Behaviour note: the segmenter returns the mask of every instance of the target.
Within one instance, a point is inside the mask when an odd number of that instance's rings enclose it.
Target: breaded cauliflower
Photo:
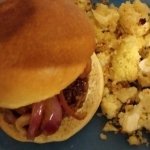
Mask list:
[[[122,103],[118,100],[117,99],[114,95],[108,95],[102,99],[101,106],[103,114],[105,114],[108,119],[111,119],[116,116],[116,115],[119,111],[122,105]]]
[[[141,85],[143,87],[149,87],[150,85],[150,55],[149,53],[148,57],[144,58],[141,62],[140,60],[139,66],[139,70],[140,68],[138,75],[138,81]]]
[[[130,145],[141,145],[142,144],[140,140],[137,136],[133,135],[132,135],[128,138],[128,143],[129,141]]]
[[[118,132],[118,130],[111,122],[107,122],[104,127],[103,130],[105,132],[109,132],[113,131],[114,132]]]
[[[150,33],[148,34],[144,37],[145,41],[145,47],[150,47]]]
[[[150,75],[146,75],[141,72],[139,72],[138,75],[138,80],[139,84],[143,87],[150,87]]]
[[[145,112],[150,113],[150,89],[146,88],[148,89],[145,89],[139,93],[138,98],[139,96],[140,102],[140,103],[144,109]]]
[[[109,75],[108,71],[109,73],[109,69],[110,55],[106,52],[102,52],[98,54],[97,55],[97,56],[99,60],[99,61],[101,64],[103,70],[104,78],[105,81],[109,79],[110,78]]]
[[[104,87],[103,94],[103,96],[106,96],[110,94],[110,91],[108,87]]]
[[[150,130],[150,114],[144,114],[144,112],[141,116],[139,124],[144,128],[148,130],[149,132]]]
[[[138,96],[139,96],[140,102],[141,105],[143,109],[140,121],[140,125],[150,131],[150,89],[144,89],[144,90],[140,92]]]
[[[124,30],[128,34],[139,36],[145,35],[148,31],[150,28],[149,16],[150,10],[148,6],[140,1],[141,0],[135,0],[133,4],[132,4],[129,2],[124,3],[120,6],[119,10],[120,18],[119,22]]]
[[[104,30],[108,30],[112,32],[114,32],[116,29],[119,18],[119,14],[116,8],[114,7],[109,7],[106,5],[102,4],[98,3],[100,4],[97,4],[97,6],[95,10],[93,10],[93,14],[95,18],[99,24],[100,28]]]
[[[140,114],[141,116],[142,110],[140,105],[136,105],[131,108],[133,109],[129,109],[131,110],[125,112],[121,112],[118,116],[119,116],[119,122],[122,128],[123,133],[124,132],[131,133],[136,130],[141,128],[141,126],[139,124]]]
[[[123,39],[121,44],[119,48],[118,50],[117,48],[116,54],[114,54],[112,61],[112,76],[113,80],[117,81],[133,81],[137,79],[138,75],[138,65],[140,57],[139,52],[138,52],[141,47],[141,44],[139,39],[134,36],[129,36]]]
[[[109,50],[116,49],[118,46],[120,41],[118,40],[117,39],[115,34],[113,33],[107,32],[103,32],[102,30],[98,30],[100,31],[96,32],[97,48],[98,46],[99,50],[100,51],[97,50],[98,53],[99,51],[101,52],[105,51],[103,52],[105,52]]]
[[[138,92],[136,87],[131,87],[127,88],[123,88],[119,90],[118,90],[114,93],[119,100],[123,103],[125,103],[129,100],[135,98],[135,97],[137,93]]]
[[[149,144],[148,140],[143,136],[142,131],[137,131],[137,133],[132,135],[128,138],[128,141],[130,145],[136,145],[137,146],[142,144],[146,144],[147,147]]]
[[[104,67],[110,62],[110,55],[105,52],[100,52],[102,53],[97,54],[97,56],[103,68]]]
[[[147,56],[149,57],[142,59],[144,60],[140,61],[139,66],[140,70],[143,74],[150,75],[150,55]]]

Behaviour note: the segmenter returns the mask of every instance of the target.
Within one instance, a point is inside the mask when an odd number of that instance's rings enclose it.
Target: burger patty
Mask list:
[[[78,108],[82,107],[83,101],[84,103],[85,98],[88,88],[88,78],[82,78],[84,79],[79,78],[69,86],[63,91],[65,98],[66,99],[68,104],[75,109],[79,109]]]

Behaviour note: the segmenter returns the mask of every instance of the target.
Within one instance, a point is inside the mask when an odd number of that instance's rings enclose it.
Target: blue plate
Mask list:
[[[102,128],[105,122],[105,118],[100,118],[96,116],[95,116],[87,126],[74,136],[70,139],[64,142],[54,143],[45,144],[39,145],[40,144],[22,143],[18,142],[14,140],[9,137],[4,133],[1,130],[0,133],[0,150],[148,150],[149,148],[143,145],[144,146],[135,147],[137,146],[129,146],[126,140],[126,137],[122,135],[118,134],[117,135],[109,134],[107,142],[100,139],[99,135]],[[125,0],[110,0],[110,2],[112,2],[116,5],[118,5]],[[146,0],[143,2],[148,2],[146,3],[150,4],[150,0]],[[96,2],[96,1],[97,0],[93,1]]]

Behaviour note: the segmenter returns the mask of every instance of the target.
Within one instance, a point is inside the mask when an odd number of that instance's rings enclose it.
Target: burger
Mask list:
[[[46,143],[46,142],[61,141],[68,139],[84,127],[91,119],[98,108],[101,101],[103,86],[103,76],[100,64],[94,53],[95,44],[93,28],[90,22],[84,13],[70,0],[29,0],[5,0],[0,3],[0,89],[0,126],[3,131],[11,137],[19,141],[25,142]]]

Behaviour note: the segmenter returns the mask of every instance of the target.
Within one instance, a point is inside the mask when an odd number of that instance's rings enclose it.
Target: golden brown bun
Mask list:
[[[0,51],[1,49],[0,57],[0,107],[11,108],[16,108],[46,99],[58,93],[72,82],[80,75],[93,52],[95,45],[93,30],[86,15],[74,5],[73,1],[67,0],[8,0],[0,4]]]
[[[36,137],[34,141],[29,141],[24,134],[20,132],[16,129],[15,124],[14,126],[7,123],[3,120],[3,115],[1,114],[0,116],[1,128],[11,137],[19,141],[26,142],[44,143],[48,142],[61,141],[68,139],[84,127],[91,119],[95,113],[100,104],[102,96],[104,83],[103,80],[103,76],[102,69],[98,60],[95,54],[92,57],[92,70],[90,74],[89,81],[89,87],[85,102],[84,101],[83,107],[79,110],[77,111],[82,112],[87,112],[87,116],[82,120],[77,120],[71,117],[67,117],[62,120],[62,123],[59,129],[55,134],[47,136],[43,135]]]

